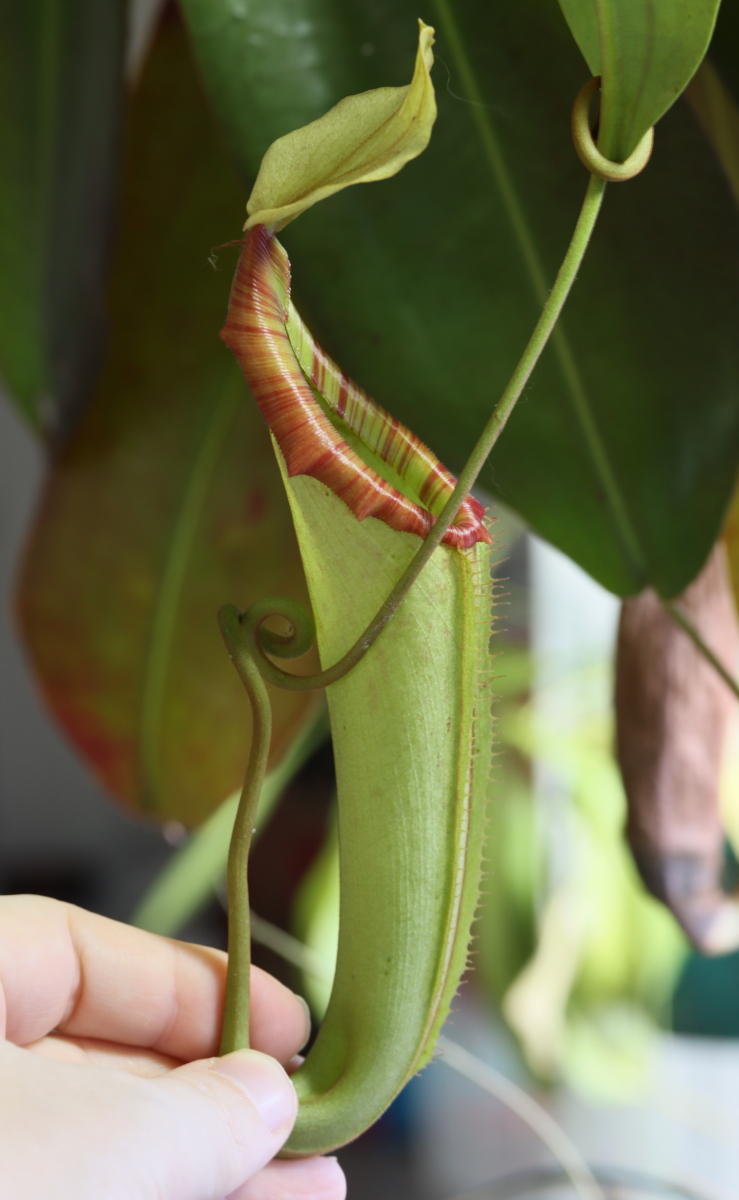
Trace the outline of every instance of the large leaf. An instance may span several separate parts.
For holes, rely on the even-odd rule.
[[[452,466],[459,470],[519,356],[564,254],[587,182],[568,133],[571,105],[586,73],[578,50],[555,0],[523,0],[509,5],[431,0],[424,18],[436,22],[438,117],[429,149],[396,178],[373,188],[354,187],[305,213],[285,231],[297,306],[335,360]],[[690,112],[681,101],[659,123],[653,160],[638,179],[609,189],[600,223],[559,328],[480,480],[612,591],[631,594],[650,581],[662,594],[677,594],[695,576],[715,539],[733,485],[739,448],[739,232],[726,182]],[[345,94],[406,79],[413,60],[417,11],[409,0],[365,0],[330,7],[318,0],[274,0],[268,5],[234,5],[223,0],[183,0],[206,82],[235,161],[247,182],[271,141],[317,117]],[[443,89],[445,68],[449,70],[451,95]]]
[[[32,425],[49,433],[57,442],[65,436],[90,394],[100,365],[103,336],[103,280],[108,258],[123,88],[124,0],[0,0],[0,375]]]
[[[630,155],[648,129],[660,119],[684,89],[704,55],[710,40],[720,0],[612,0],[559,0],[563,11],[593,75],[602,75],[602,99],[598,146],[607,157],[620,162]]]
[[[27,555],[20,604],[23,631],[41,686],[56,716],[106,786],[127,802],[192,825],[202,819],[241,782],[249,744],[250,707],[221,641],[216,618],[219,606],[228,601],[244,606],[267,594],[282,593],[308,600],[288,506],[264,424],[237,367],[216,336],[227,307],[232,252],[222,255],[217,272],[208,263],[209,248],[239,227],[244,198],[223,157],[190,62],[189,48],[178,20],[165,19],[132,112],[122,206],[123,217],[110,298],[112,339],[100,391],[73,443],[51,471]],[[275,692],[273,760],[277,759],[313,701],[298,693]]]

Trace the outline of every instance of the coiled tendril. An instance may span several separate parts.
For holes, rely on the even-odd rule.
[[[269,597],[255,603],[242,613],[233,606],[224,606],[219,615],[222,633],[231,657],[251,696],[251,684],[245,680],[245,656],[249,658],[262,680],[285,690],[302,691],[322,689],[339,680],[362,658],[391,619],[457,515],[492,447],[492,442],[480,462],[470,472],[470,460],[437,520],[380,610],[351,648],[339,661],[327,669],[310,676],[295,676],[278,668],[268,656],[283,658],[299,657],[310,649],[316,638],[315,622],[310,612],[299,602],[286,597]],[[264,627],[267,619],[281,617],[291,625],[292,633],[280,634]]]
[[[600,152],[594,142],[590,126],[589,115],[590,104],[601,86],[601,76],[595,76],[583,86],[577,96],[573,107],[571,125],[572,136],[577,153],[583,163],[592,174],[605,181],[618,182],[629,180],[642,171],[650,158],[653,146],[654,136],[653,127],[649,129],[629,158],[623,163],[612,162]]]

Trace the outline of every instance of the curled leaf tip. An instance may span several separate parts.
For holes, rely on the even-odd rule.
[[[279,231],[313,204],[348,186],[391,177],[426,148],[437,112],[430,72],[433,62],[434,29],[419,20],[419,40],[414,73],[410,84],[400,87],[386,87],[347,97],[317,120],[277,140],[266,152],[247,206],[248,218],[244,229],[264,224],[273,232]]]

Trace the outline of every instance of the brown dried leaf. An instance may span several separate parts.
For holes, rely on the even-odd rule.
[[[720,891],[724,839],[719,810],[719,780],[727,723],[736,698],[664,608],[654,591],[650,589],[624,601],[619,629],[616,685],[617,749],[628,801],[627,836],[646,887],[668,906],[698,949],[707,954],[725,953],[739,946],[739,902]],[[677,601],[718,659],[733,671],[739,649],[739,632],[724,550],[716,546],[702,572]]]

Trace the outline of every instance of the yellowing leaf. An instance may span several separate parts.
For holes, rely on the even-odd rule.
[[[277,232],[315,203],[348,186],[391,177],[426,148],[437,113],[434,91],[430,76],[434,30],[419,20],[419,42],[413,79],[408,86],[377,89],[345,98],[322,117],[274,142],[265,154],[247,206],[248,218],[245,229],[264,224]]]

